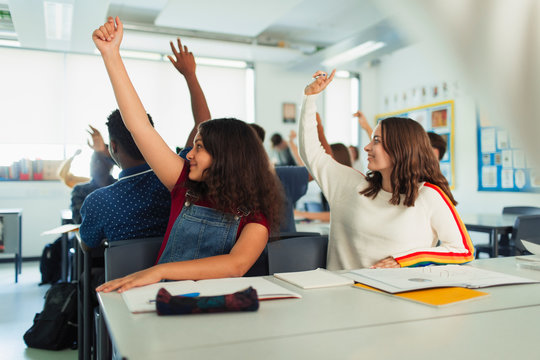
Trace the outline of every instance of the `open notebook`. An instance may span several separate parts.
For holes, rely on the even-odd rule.
[[[215,279],[194,281],[190,280],[182,281],[162,282],[141,287],[131,289],[122,293],[122,297],[131,313],[153,312],[156,310],[155,301],[157,293],[160,288],[165,288],[172,296],[198,292],[202,296],[215,296],[229,294],[246,289],[250,286],[256,289],[260,301],[264,300],[294,298],[302,298],[300,295],[261,277],[242,277],[238,278]]]
[[[445,287],[479,288],[502,285],[532,283],[539,283],[540,281],[477,268],[465,265],[440,265],[415,268],[379,269],[364,269],[354,270],[343,275],[354,280],[359,283],[379,289],[389,293],[397,293],[414,290]]]
[[[315,270],[281,273],[275,273],[274,277],[285,281],[304,289],[310,289],[327,287],[351,285],[355,284],[353,280],[342,276],[322,268],[319,268]]]

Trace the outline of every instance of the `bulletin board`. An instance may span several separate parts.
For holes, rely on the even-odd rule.
[[[478,170],[478,191],[485,191],[528,192],[540,192],[540,174],[530,167],[524,151],[517,146],[511,139],[507,130],[499,126],[492,124],[478,113],[477,118]]]
[[[390,113],[376,115],[376,122],[389,117],[408,117],[420,123],[426,131],[436,133],[442,136],[447,141],[447,148],[444,156],[440,163],[440,167],[442,174],[446,177],[451,189],[455,189],[455,180],[454,171],[455,167],[454,162],[454,100],[440,102],[402,110]]]

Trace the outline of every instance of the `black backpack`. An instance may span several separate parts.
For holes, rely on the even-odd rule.
[[[52,284],[60,280],[61,276],[61,253],[62,249],[61,236],[52,243],[45,245],[41,256],[40,261],[41,283],[38,285],[48,284]]]
[[[34,322],[30,329],[27,330],[23,337],[25,342],[28,347],[51,350],[59,350],[67,348],[75,349],[77,345],[77,284],[63,282],[52,285],[45,295],[45,304],[42,312],[35,315]]]

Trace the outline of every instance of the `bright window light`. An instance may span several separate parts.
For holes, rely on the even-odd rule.
[[[0,39],[0,46],[13,47],[20,47],[20,42],[18,41],[12,40],[8,40]]]
[[[351,49],[330,58],[322,62],[323,66],[332,67],[336,65],[348,62],[366,55],[387,45],[383,42],[367,41]]]
[[[335,77],[340,78],[348,78],[350,77],[350,73],[348,71],[340,70],[335,72]]]
[[[161,61],[163,57],[159,54],[155,53],[138,51],[126,50],[120,50],[120,53],[122,57],[138,59],[148,60]]]
[[[212,58],[196,57],[196,61],[198,65],[218,66],[220,67],[241,68],[245,68],[247,67],[247,63],[245,61],[233,60],[220,59]]]
[[[58,40],[69,41],[71,37],[71,33],[73,13],[73,5],[68,3],[63,3],[44,1],[44,10],[46,33],[46,38],[53,40]]]

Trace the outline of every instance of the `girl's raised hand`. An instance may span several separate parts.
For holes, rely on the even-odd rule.
[[[336,70],[334,69],[329,77],[326,72],[321,71],[317,71],[313,76],[315,80],[305,88],[305,95],[312,95],[317,94],[324,90],[328,84],[332,81]]]
[[[113,17],[108,17],[108,21],[93,32],[92,38],[97,48],[102,55],[110,52],[116,50],[118,51],[122,40],[123,34],[123,25],[118,16],[114,20]]]

